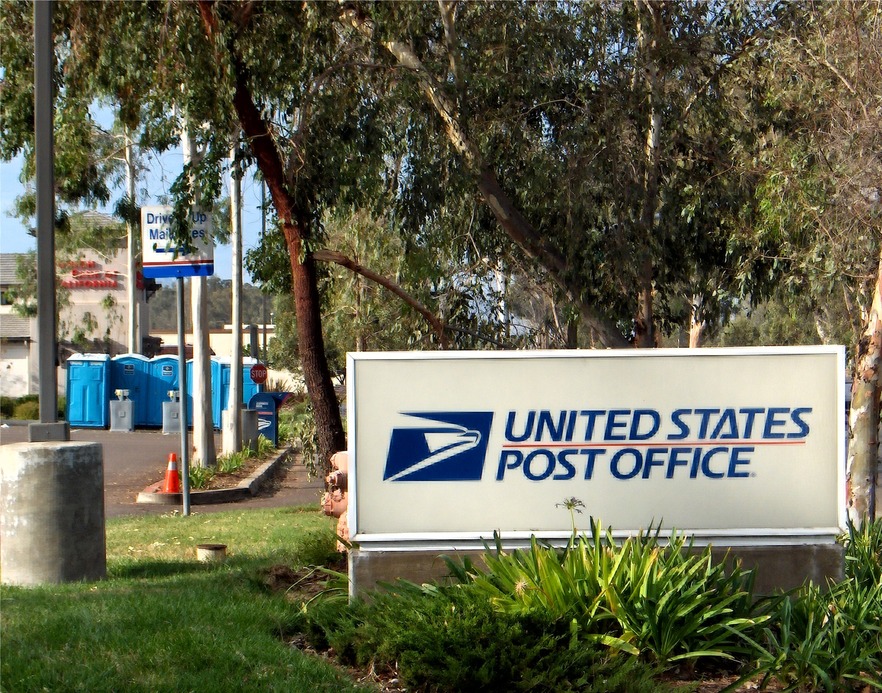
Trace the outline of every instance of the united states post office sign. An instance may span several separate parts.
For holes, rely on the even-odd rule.
[[[844,351],[842,347],[622,351],[355,353],[348,355],[348,400],[350,447],[350,531],[362,549],[392,541],[478,541],[499,531],[503,537],[567,537],[575,524],[587,529],[590,516],[619,531],[635,531],[658,523],[703,537],[782,537],[833,536],[844,526]],[[582,513],[570,512],[568,499],[575,499]]]

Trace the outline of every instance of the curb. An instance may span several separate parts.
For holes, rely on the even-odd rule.
[[[256,469],[251,476],[243,480],[236,486],[231,488],[210,490],[190,490],[190,505],[202,505],[232,502],[248,499],[256,495],[260,490],[265,481],[274,473],[277,467],[293,453],[293,447],[289,446]],[[135,503],[165,505],[179,505],[183,502],[182,493],[164,493],[159,490],[165,482],[159,481],[149,486],[139,493]]]

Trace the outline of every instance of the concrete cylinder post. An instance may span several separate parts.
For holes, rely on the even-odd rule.
[[[103,579],[106,575],[106,551],[103,458],[102,447],[99,443],[58,442],[54,443],[21,443],[0,446],[0,480],[2,484],[0,495],[0,569],[3,584],[32,585]]]

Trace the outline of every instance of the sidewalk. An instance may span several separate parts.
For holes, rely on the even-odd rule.
[[[181,503],[161,505],[137,502],[138,495],[151,485],[163,479],[169,453],[180,453],[181,439],[179,435],[163,435],[160,431],[139,429],[133,432],[112,432],[102,429],[72,429],[71,441],[102,443],[104,461],[105,517],[146,514],[162,514],[182,509]],[[251,491],[211,498],[211,504],[196,503],[191,494],[191,512],[205,513],[238,508],[258,508],[315,505],[317,510],[324,484],[320,478],[309,479],[306,468],[295,454],[293,460],[279,460],[271,473]],[[0,444],[5,445],[28,441],[27,423],[0,422]],[[220,450],[220,435],[216,434],[216,445]],[[12,424],[3,428],[2,423]]]

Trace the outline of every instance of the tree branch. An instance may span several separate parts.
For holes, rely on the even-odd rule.
[[[443,349],[448,349],[448,341],[445,333],[446,325],[427,308],[395,282],[361,265],[352,259],[339,252],[325,249],[313,251],[312,256],[314,260],[334,263],[360,275],[384,287],[418,312],[430,323],[437,335]]]
[[[460,62],[458,54],[458,48],[455,27],[455,23],[458,0],[438,0],[441,17],[445,35],[445,41],[448,53],[450,72],[457,88],[461,88]]]
[[[585,289],[580,282],[572,277],[568,259],[555,248],[527,221],[514,202],[501,187],[494,173],[484,160],[478,148],[466,132],[455,106],[436,79],[424,66],[408,43],[389,39],[382,44],[400,65],[413,73],[422,91],[441,119],[448,139],[464,164],[466,169],[475,179],[482,198],[511,240],[529,256],[546,268],[554,282],[580,309],[583,319],[599,336],[601,343],[608,347],[629,347],[628,342],[614,324],[605,319],[583,300]],[[374,39],[374,24],[370,18],[362,14],[354,7],[346,5],[341,12],[340,22],[350,26],[370,41]]]

